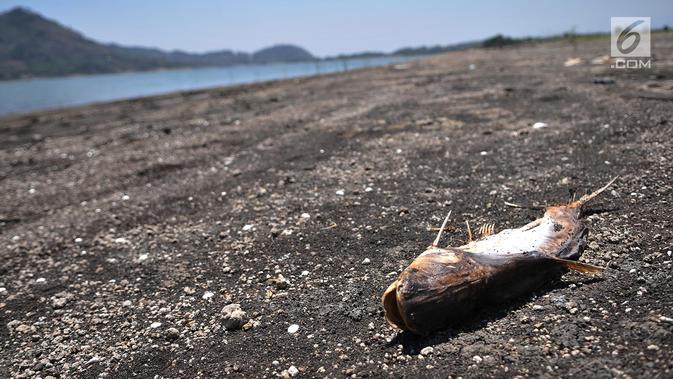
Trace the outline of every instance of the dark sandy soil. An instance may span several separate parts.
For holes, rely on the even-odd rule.
[[[167,95],[0,119],[0,377],[274,377],[278,376],[333,377],[673,377],[673,245],[671,205],[673,200],[673,39],[670,34],[654,40],[655,67],[650,70],[611,70],[608,63],[590,63],[610,49],[604,40],[572,46],[560,43],[507,49],[456,52],[404,65],[310,78]],[[581,260],[608,267],[600,279],[570,273],[527,298],[497,309],[485,309],[467,324],[423,339],[399,333],[384,322],[379,297],[396,275],[434,239],[428,226],[437,226],[448,210],[453,210],[452,228],[445,240],[457,245],[465,240],[464,220],[476,225],[493,221],[498,229],[520,226],[542,214],[538,211],[507,208],[502,203],[552,204],[597,188],[618,174],[621,179],[591,206],[589,245]],[[242,330],[225,330],[224,306],[237,302],[245,313]],[[584,62],[567,68],[563,64],[569,57],[581,57]],[[548,122],[548,128],[532,129],[535,122]]]

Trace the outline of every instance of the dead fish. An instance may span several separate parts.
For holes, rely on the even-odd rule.
[[[545,207],[544,216],[520,228],[504,230],[494,235],[494,225],[487,225],[481,228],[482,237],[459,247],[438,248],[442,232],[445,228],[450,214],[445,219],[434,242],[404,270],[383,294],[382,299],[386,320],[394,326],[423,336],[463,321],[485,306],[506,302],[539,288],[569,269],[585,273],[599,273],[602,268],[577,261],[585,248],[588,230],[581,219],[582,207],[610,186],[616,178],[602,188],[575,201],[562,205]]]

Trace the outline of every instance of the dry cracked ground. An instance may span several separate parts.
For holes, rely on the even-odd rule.
[[[643,70],[614,70],[599,58],[609,50],[605,39],[577,44],[551,43],[502,49],[457,52],[399,65],[324,76],[184,93],[0,118],[0,377],[35,378],[318,377],[673,377],[672,175],[673,171],[673,39],[669,33],[654,38],[655,67]],[[379,298],[389,282],[435,238],[429,227],[438,225],[449,209],[453,211],[452,225],[444,243],[459,244],[465,240],[464,220],[476,225],[493,221],[498,229],[519,226],[541,215],[539,211],[505,207],[505,201],[540,205],[558,203],[598,187],[619,174],[615,186],[591,206],[589,245],[581,260],[608,267],[599,278],[570,273],[520,301],[486,309],[465,324],[424,338],[398,332],[384,322]],[[547,128],[532,128],[537,121],[547,123]]]

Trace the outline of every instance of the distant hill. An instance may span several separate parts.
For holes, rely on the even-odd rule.
[[[325,58],[330,60],[347,59],[362,59],[386,56],[419,56],[437,54],[452,51],[464,50],[471,48],[482,47],[483,41],[474,41],[447,45],[426,46],[414,47],[407,47],[398,49],[390,53],[372,51],[349,54],[343,54]]]
[[[278,45],[263,49],[251,54],[226,50],[197,54],[180,51],[166,51],[152,48],[136,47],[129,47],[113,44],[103,44],[92,40],[75,31],[24,8],[15,8],[0,15],[0,80],[40,76],[58,76],[74,74],[89,74],[185,67],[208,66],[223,66],[236,64],[259,63],[290,62],[312,60],[317,59],[304,49],[291,45]]]
[[[252,56],[252,61],[260,63],[283,62],[288,62],[309,61],[315,59],[307,50],[293,45],[278,45],[270,47],[255,52]]]

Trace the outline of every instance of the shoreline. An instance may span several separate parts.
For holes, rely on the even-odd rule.
[[[174,76],[174,87],[184,87],[185,78],[176,76],[182,74],[193,74],[195,78],[190,85],[194,88],[184,89],[177,88],[166,90],[158,87],[155,92],[144,94],[138,93],[140,86],[135,94],[130,93],[124,96],[114,95],[99,99],[70,101],[67,105],[55,105],[21,111],[12,111],[5,113],[0,113],[0,117],[50,110],[64,109],[70,106],[77,106],[153,96],[159,96],[173,92],[220,88],[220,87],[277,80],[324,75],[344,71],[333,66],[317,67],[313,71],[305,68],[315,62],[296,62],[290,63],[220,66],[140,71],[134,71],[88,75],[76,75],[59,77],[35,78],[6,81],[0,82],[0,88],[5,87],[33,85],[56,85],[48,92],[58,92],[58,86],[67,86],[70,80],[87,81],[96,86],[96,81],[104,83],[114,79],[127,79],[131,81],[126,85],[131,86],[144,80],[150,80],[163,73]],[[356,65],[352,68],[342,67],[347,71],[351,71],[365,68],[398,63],[427,58],[423,56],[392,56],[388,57],[352,59],[346,62]],[[227,75],[219,77],[218,82],[230,81],[232,83],[199,83],[199,75],[206,75],[207,73],[220,71]],[[272,73],[269,78],[259,78],[257,69],[268,70],[278,70],[283,73]],[[286,73],[287,69],[303,72]],[[95,96],[102,97],[98,92]],[[245,78],[251,75],[255,77]],[[363,67],[362,62],[366,62]]]

